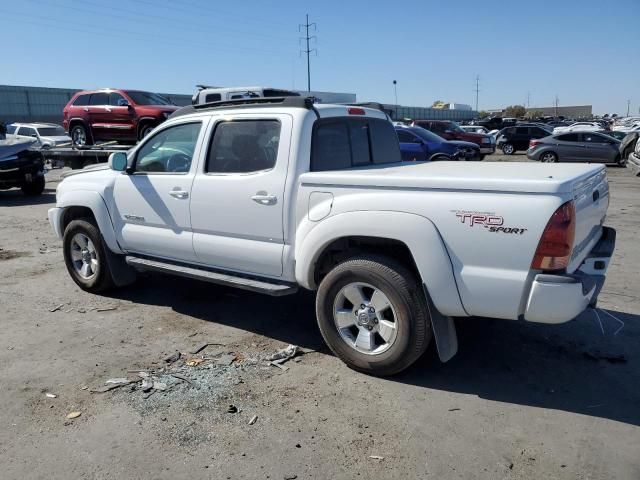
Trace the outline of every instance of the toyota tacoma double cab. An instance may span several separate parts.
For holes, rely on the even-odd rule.
[[[57,187],[57,204],[47,213],[54,231],[63,243],[64,262],[71,277],[84,291],[97,292],[134,282],[138,271],[159,272],[275,295],[291,294],[300,288],[316,291],[316,315],[321,334],[332,351],[351,368],[376,375],[389,375],[402,371],[422,355],[434,338],[441,361],[447,361],[458,351],[454,317],[479,316],[553,324],[570,321],[597,300],[615,244],[615,230],[602,226],[610,199],[606,171],[602,165],[519,163],[402,162],[396,131],[386,114],[376,109],[345,105],[315,104],[309,98],[293,97],[249,99],[183,107],[127,153],[112,153],[107,166],[68,176]]]

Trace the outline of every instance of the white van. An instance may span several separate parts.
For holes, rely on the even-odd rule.
[[[293,91],[268,87],[253,86],[251,87],[237,87],[221,88],[202,85],[197,85],[198,90],[192,98],[192,105],[201,104],[214,102],[249,98],[272,97],[281,97],[300,96],[300,94]]]

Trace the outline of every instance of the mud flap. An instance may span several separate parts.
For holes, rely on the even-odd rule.
[[[104,238],[102,238],[106,258],[114,284],[118,287],[126,286],[136,281],[136,271],[126,263],[124,255],[118,255],[112,252],[106,244]]]
[[[423,288],[425,295],[430,316],[438,354],[440,360],[444,363],[450,360],[457,353],[458,347],[457,335],[454,322],[452,317],[442,315],[435,307],[424,283]]]

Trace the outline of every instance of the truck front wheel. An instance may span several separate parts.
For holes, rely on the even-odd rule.
[[[77,285],[84,290],[94,293],[106,290],[113,286],[113,281],[106,258],[105,249],[100,231],[89,219],[84,218],[71,221],[66,227],[63,238],[63,251],[65,263],[69,274]]]
[[[432,336],[431,323],[425,299],[420,284],[412,273],[397,261],[384,257],[368,256],[348,260],[336,266],[321,282],[316,299],[316,311],[319,327],[325,341],[332,351],[351,368],[365,373],[382,376],[392,375],[406,369],[426,351]]]

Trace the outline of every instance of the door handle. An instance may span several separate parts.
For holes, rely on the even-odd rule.
[[[175,198],[180,199],[185,199],[189,197],[189,193],[187,191],[179,190],[173,190],[168,193]]]
[[[110,113],[111,112],[112,112],[111,108],[105,107],[105,111]]]
[[[89,109],[87,108],[82,109],[86,112],[89,112]]]
[[[273,195],[264,194],[260,192],[255,195],[251,197],[253,201],[262,205],[272,205],[276,204],[277,200],[277,196]]]

